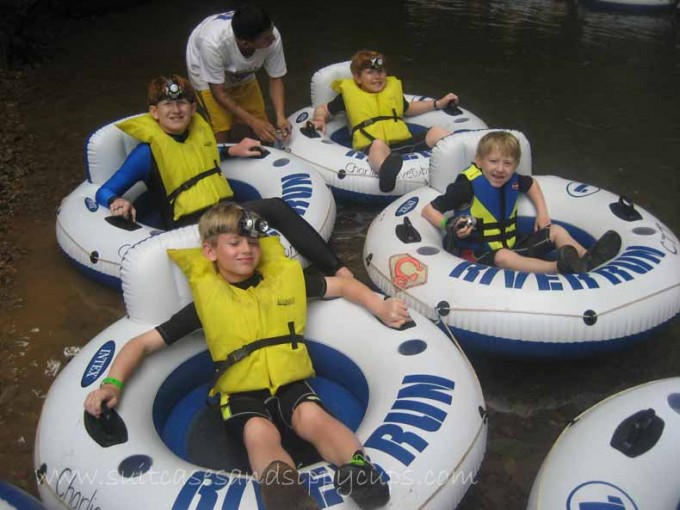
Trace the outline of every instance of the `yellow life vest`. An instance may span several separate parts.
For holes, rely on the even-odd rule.
[[[261,339],[291,335],[289,323],[293,323],[294,332],[298,335],[303,335],[306,317],[306,293],[302,269],[299,263],[286,258],[278,237],[268,237],[260,240],[262,255],[258,268],[264,279],[257,285],[244,290],[230,284],[217,272],[212,262],[205,258],[200,249],[168,250],[168,254],[188,277],[198,315],[204,330],[206,340],[212,359],[217,362],[225,360],[230,353],[249,344]],[[282,343],[256,350],[224,371],[216,382],[213,391],[225,395],[246,391],[268,389],[273,394],[283,385],[314,376],[314,371],[307,349],[303,343]]]
[[[171,207],[174,220],[211,206],[220,201],[232,197],[233,193],[228,183],[221,173],[219,163],[220,159],[214,136],[208,123],[199,115],[194,115],[188,129],[189,136],[182,144],[164,132],[156,120],[148,113],[119,122],[116,126],[131,136],[150,145],[155,160]]]
[[[478,219],[477,225],[478,241],[486,244],[488,249],[495,250],[502,248],[512,248],[516,241],[516,231],[518,191],[518,175],[514,174],[502,188],[494,188],[484,176],[481,170],[474,164],[463,172],[470,182],[474,193],[473,201],[469,211],[470,215]],[[506,210],[500,210],[504,203]]]
[[[354,148],[358,150],[367,147],[374,139],[381,139],[389,144],[406,140],[412,136],[403,118],[404,114],[404,100],[401,81],[394,77],[389,76],[386,85],[382,92],[374,93],[367,92],[360,88],[353,79],[336,80],[332,84],[333,90],[342,94],[352,132],[352,143]]]

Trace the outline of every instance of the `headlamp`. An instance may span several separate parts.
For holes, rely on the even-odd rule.
[[[254,238],[265,236],[269,228],[268,222],[255,213],[244,210],[238,224],[238,235]]]
[[[384,61],[383,57],[375,57],[370,59],[369,59],[367,68],[374,69],[379,71],[383,69],[384,67]]]
[[[181,86],[177,82],[173,81],[167,81],[165,89],[165,96],[169,99],[176,100],[181,98],[184,96],[184,92]]]

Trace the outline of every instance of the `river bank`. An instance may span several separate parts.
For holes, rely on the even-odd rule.
[[[15,311],[23,306],[23,297],[16,290],[14,284],[22,259],[27,253],[26,246],[18,240],[15,225],[15,218],[31,215],[35,208],[37,196],[28,192],[30,176],[37,172],[38,163],[32,152],[34,138],[25,125],[20,106],[28,92],[30,71],[0,71],[0,116],[3,120],[0,124],[0,345],[0,432],[0,442],[3,446],[0,456],[0,465],[13,468],[11,472],[0,475],[25,489],[33,489],[33,484],[29,460],[32,449],[31,428],[37,420],[37,404],[35,396],[22,390],[25,371],[17,362],[24,340],[18,336],[14,317]],[[16,435],[17,427],[22,422],[26,428],[27,434]]]
[[[11,235],[11,220],[26,194],[26,177],[35,166],[35,162],[26,164],[30,159],[30,136],[21,120],[19,105],[27,80],[26,73],[18,71],[0,71],[0,117],[3,121],[0,125],[0,191],[0,264],[0,283],[2,290],[0,294],[0,302],[6,301],[12,280],[12,274],[15,270],[14,261],[16,257],[14,247],[10,241]]]
[[[66,343],[52,341],[56,329],[41,319],[39,309],[55,308],[49,301],[62,282],[56,282],[51,259],[55,252],[45,250],[45,240],[51,247],[54,242],[54,213],[61,199],[75,184],[80,172],[68,178],[52,171],[55,154],[50,152],[40,128],[42,117],[49,115],[56,120],[69,116],[69,111],[51,107],[35,95],[42,94],[36,81],[46,78],[45,72],[58,52],[59,42],[72,24],[78,24],[77,18],[93,15],[92,11],[76,9],[76,2],[54,2],[49,5],[39,1],[17,0],[1,2],[0,7],[0,143],[0,445],[0,477],[36,495],[32,464],[33,438],[43,400],[51,382],[62,364],[69,360],[63,353]],[[48,134],[54,144],[59,144],[60,136],[58,130]],[[37,98],[39,107],[30,111]],[[83,301],[66,297],[76,304]],[[117,307],[112,299],[108,306]],[[79,150],[72,155],[78,159]],[[41,301],[38,309],[32,308]]]

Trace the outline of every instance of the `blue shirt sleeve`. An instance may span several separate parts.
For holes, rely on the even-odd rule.
[[[152,152],[148,143],[139,143],[128,156],[123,164],[98,190],[95,197],[98,204],[107,208],[112,200],[122,195],[136,183],[140,181],[147,182],[151,171]]]

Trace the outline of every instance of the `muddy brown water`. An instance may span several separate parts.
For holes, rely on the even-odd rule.
[[[675,13],[652,15],[596,11],[575,2],[547,0],[506,1],[421,0],[327,3],[260,1],[269,10],[284,36],[289,69],[286,81],[289,113],[309,103],[309,78],[315,69],[347,58],[359,47],[381,48],[394,63],[393,70],[404,79],[406,91],[437,96],[451,89],[461,96],[463,105],[494,126],[515,128],[525,132],[532,143],[535,173],[548,173],[588,182],[630,197],[660,218],[676,233],[680,231],[678,191],[680,140],[680,43]],[[54,236],[54,212],[60,200],[84,178],[83,145],[88,134],[102,125],[143,109],[145,86],[150,76],[184,70],[183,47],[191,28],[206,15],[226,9],[222,2],[170,0],[148,3],[119,12],[77,21],[54,49],[54,60],[34,70],[29,99],[21,105],[27,126],[39,142],[35,148],[42,170],[30,179],[34,192],[13,222],[18,260],[12,299],[0,321],[2,341],[0,408],[0,477],[34,492],[32,446],[42,401],[60,366],[66,362],[65,348],[82,345],[125,312],[119,294],[82,277],[61,257]],[[569,420],[609,394],[643,382],[678,374],[680,325],[677,320],[645,342],[614,355],[580,361],[544,364],[472,357],[490,411],[489,446],[478,479],[460,509],[524,509],[534,476],[554,440]],[[367,279],[361,261],[361,248],[368,224],[378,209],[360,204],[341,205],[332,242],[358,276]]]

